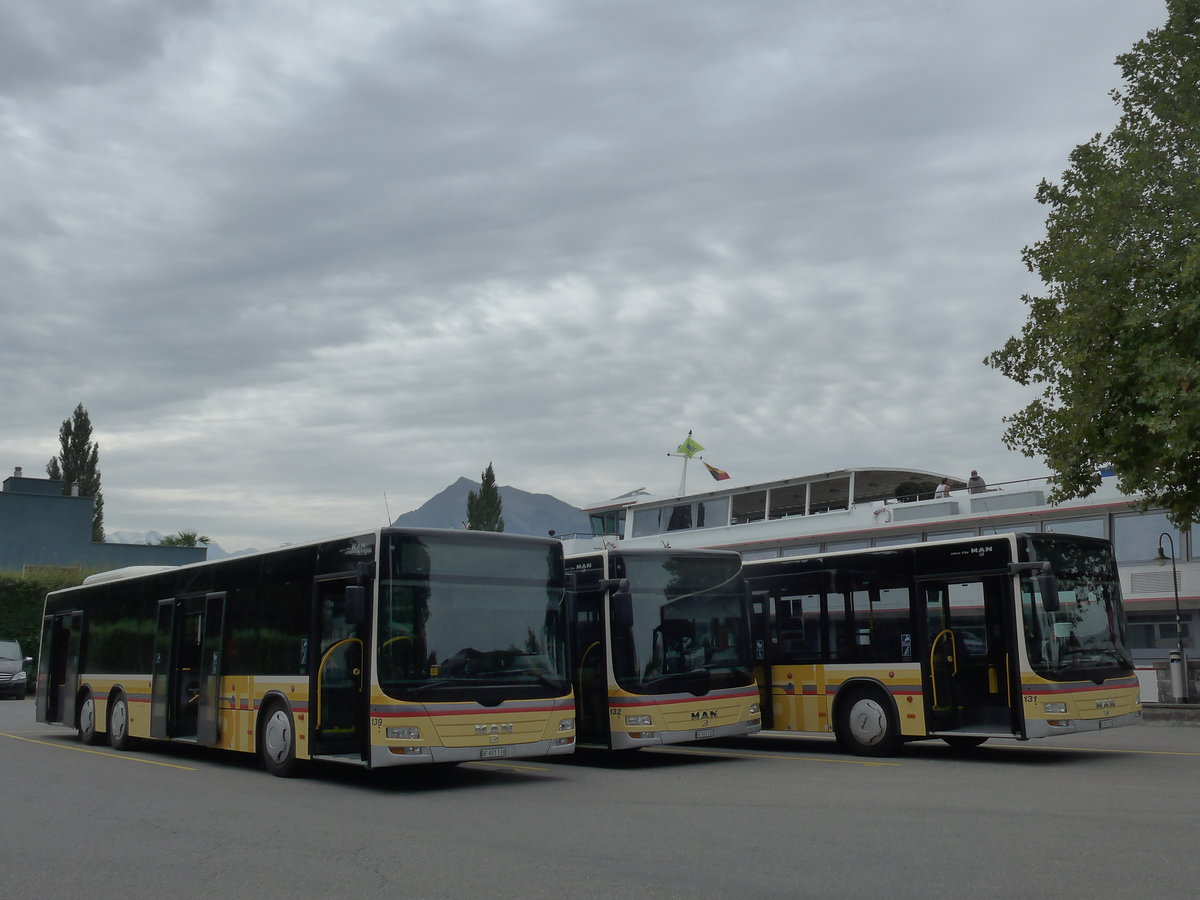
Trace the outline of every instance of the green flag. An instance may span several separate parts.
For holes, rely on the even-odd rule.
[[[677,447],[677,452],[690,459],[697,453],[705,449],[705,448],[693,439],[690,432],[688,438]]]

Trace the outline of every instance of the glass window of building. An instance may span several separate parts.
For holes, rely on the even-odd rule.
[[[1048,520],[1043,523],[1043,531],[1053,533],[1079,535],[1101,538],[1106,538],[1106,517],[1101,517],[1086,518],[1063,520]]]
[[[1175,558],[1177,562],[1184,558],[1181,536],[1169,523],[1165,512],[1153,511],[1145,513],[1114,516],[1112,522],[1112,539],[1118,563],[1153,562],[1157,557],[1160,533],[1168,532],[1174,543]],[[1170,555],[1172,545],[1164,540],[1163,545],[1164,552]]]

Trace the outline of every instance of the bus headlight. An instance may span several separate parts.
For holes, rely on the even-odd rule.
[[[561,719],[558,725],[558,732],[570,731],[575,729],[575,719],[572,718]]]
[[[650,715],[625,716],[625,724],[628,726],[650,726],[652,722]]]
[[[1067,704],[1063,702],[1044,703],[1044,712],[1047,714],[1066,714],[1067,710]]]
[[[386,738],[393,740],[419,740],[421,736],[419,727],[388,727],[386,730]]]
[[[760,707],[758,703],[752,703],[749,708],[749,715],[753,716],[760,714]]]

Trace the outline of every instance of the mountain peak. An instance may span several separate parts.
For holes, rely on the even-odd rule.
[[[506,533],[546,536],[552,529],[557,535],[590,532],[589,518],[581,510],[547,494],[534,494],[509,486],[500,486],[499,490]],[[465,528],[467,497],[471,491],[479,491],[483,485],[461,475],[457,480],[417,509],[403,514],[394,521],[393,525],[414,527]]]

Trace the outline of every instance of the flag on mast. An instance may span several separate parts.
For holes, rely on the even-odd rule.
[[[718,481],[730,479],[730,475],[725,471],[709,464],[710,463],[704,462],[703,463],[713,479]]]
[[[687,458],[690,459],[697,453],[705,449],[704,447],[694,440],[690,431],[687,439],[677,447],[677,452]]]

